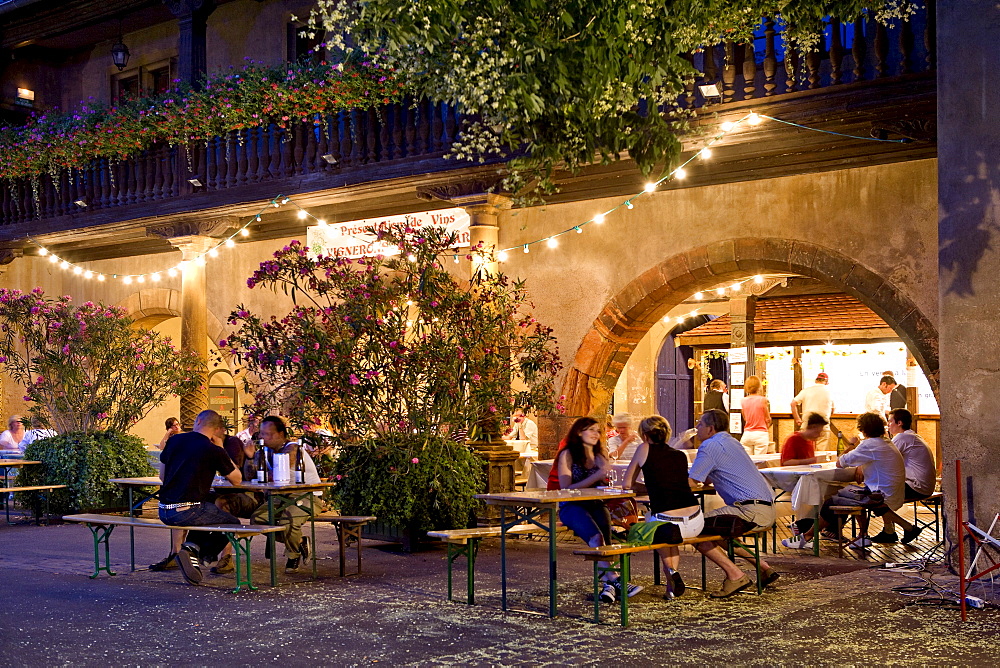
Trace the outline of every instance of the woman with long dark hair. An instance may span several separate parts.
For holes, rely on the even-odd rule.
[[[557,469],[560,489],[583,489],[597,486],[605,481],[609,465],[607,454],[601,442],[602,426],[594,419],[585,417],[577,420],[572,425],[566,438],[566,445],[558,454],[554,465]],[[603,501],[573,501],[560,503],[559,520],[591,547],[599,547],[610,543],[611,531],[611,520],[609,512]],[[603,602],[614,603],[622,594],[620,579],[606,580],[600,597]],[[629,583],[626,594],[631,598],[643,588]]]
[[[683,452],[668,445],[672,430],[667,420],[659,415],[653,415],[640,422],[638,432],[642,442],[633,457],[625,476],[625,488],[631,489],[641,467],[650,501],[648,521],[660,521],[678,525],[680,539],[686,539],[699,535],[704,527],[704,518],[698,503],[690,488],[687,457]],[[667,576],[667,590],[664,598],[671,599],[682,594],[686,588],[678,571],[679,561],[679,550],[676,546],[657,550]]]

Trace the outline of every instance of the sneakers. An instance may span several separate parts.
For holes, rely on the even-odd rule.
[[[872,543],[887,544],[896,543],[898,539],[896,532],[888,533],[883,531],[869,539]]]
[[[203,580],[203,575],[200,566],[197,547],[194,543],[185,542],[175,557],[176,562],[180,569],[185,580],[192,585],[197,585]]]
[[[904,530],[903,535],[901,542],[903,544],[908,544],[918,537],[922,531],[923,527],[912,526],[910,530]]]
[[[753,583],[750,577],[745,574],[739,580],[732,580],[727,577],[723,582],[720,589],[710,593],[710,598],[726,598],[734,595],[752,585]]]
[[[679,572],[675,571],[669,574],[670,579],[669,592],[671,594],[671,598],[678,597],[684,594],[686,590],[686,586]]]
[[[235,571],[235,565],[234,560],[231,554],[227,554],[218,560],[217,565],[211,568],[211,572],[214,574],[227,574]]]
[[[763,570],[761,574],[761,580],[762,586],[766,587],[771,585],[777,581],[780,578],[780,574],[772,568],[768,568]]]
[[[627,586],[627,597],[631,598],[643,590],[642,586],[629,583]],[[613,582],[612,585],[615,588],[617,596],[620,598],[622,592],[621,589],[621,581],[620,579]]]
[[[608,603],[615,603],[617,600],[617,589],[610,583],[605,582],[599,598],[601,602]]]
[[[814,550],[814,546],[813,541],[802,538],[793,538],[791,539],[783,539],[781,542],[782,546],[793,549]]]
[[[292,573],[298,571],[301,561],[301,557],[296,557],[294,558],[288,558],[286,562],[285,573]]]
[[[160,572],[176,568],[179,568],[176,561],[177,553],[170,553],[169,555],[159,562],[149,565],[148,569],[149,571]]]
[[[823,530],[821,533],[821,539],[835,542],[839,542],[841,539],[839,535],[835,532],[830,530]]]
[[[847,546],[852,549],[858,550],[862,550],[872,546],[872,540],[866,536],[862,536],[851,542]]]
[[[299,550],[302,560],[307,561],[310,553],[309,548],[308,537],[303,536],[301,542],[300,550]]]

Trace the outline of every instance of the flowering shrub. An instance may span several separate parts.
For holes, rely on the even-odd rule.
[[[296,64],[267,67],[251,61],[242,69],[207,77],[200,91],[183,86],[155,96],[129,100],[111,108],[92,100],[70,113],[50,112],[32,116],[25,126],[0,128],[0,178],[8,180],[45,173],[55,175],[59,170],[83,167],[94,158],[126,159],[160,141],[174,145],[207,140],[231,131],[273,124],[284,127],[293,122],[321,122],[320,116],[348,109],[362,109],[396,100],[400,93],[400,86],[389,73],[366,64],[341,66]]]
[[[248,373],[248,391],[254,393],[257,413],[282,412],[299,425],[312,416],[326,416],[341,433],[361,437],[419,433],[445,435],[452,429],[468,427],[472,437],[492,436],[500,432],[500,421],[516,407],[549,411],[556,407],[552,383],[560,367],[551,330],[533,319],[524,283],[480,271],[472,281],[459,282],[441,263],[442,256],[451,258],[456,239],[439,228],[412,229],[400,226],[377,230],[378,240],[388,253],[359,259],[313,255],[297,240],[277,252],[248,279],[248,287],[264,286],[287,293],[296,305],[285,317],[261,318],[240,305],[229,320],[238,329],[219,346],[235,355]],[[468,257],[479,262],[486,260],[482,251],[475,248]]]
[[[133,322],[122,309],[88,302],[74,307],[69,296],[54,299],[46,297],[39,287],[29,293],[0,288],[0,368],[25,388],[24,400],[33,404],[31,413],[60,432],[125,431],[168,396],[182,394],[199,386],[203,365],[194,354],[176,350],[169,340],[153,332],[132,327]]]

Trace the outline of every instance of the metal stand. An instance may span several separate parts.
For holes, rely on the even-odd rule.
[[[252,573],[250,551],[252,536],[241,537],[227,531],[225,535],[233,549],[233,554],[235,562],[235,574],[236,586],[232,591],[235,593],[241,591],[244,585],[246,586],[249,591],[256,591],[258,588],[252,584]]]
[[[94,541],[94,554],[95,572],[89,576],[92,579],[97,578],[101,571],[106,571],[111,577],[118,574],[110,569],[110,560],[109,539],[115,527],[114,525],[97,525],[87,524],[92,533]],[[100,547],[102,543],[104,546],[104,565],[102,566],[100,562]]]

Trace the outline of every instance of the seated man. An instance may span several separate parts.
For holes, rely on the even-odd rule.
[[[281,508],[280,512],[276,512],[275,523],[287,527],[279,539],[285,544],[286,572],[298,571],[302,558],[308,558],[308,544],[302,533],[301,527],[310,516],[308,511],[295,503],[291,497],[274,495],[273,500],[276,508]],[[294,471],[296,467],[296,458],[299,453],[299,444],[289,438],[286,424],[279,416],[268,416],[262,420],[259,433],[265,447],[257,451],[257,458],[263,457],[270,467],[273,454],[289,454],[290,470]],[[256,524],[268,524],[268,509],[266,504],[261,506],[253,513],[252,522]]]
[[[912,414],[904,408],[891,410],[887,428],[892,436],[892,442],[902,456],[905,468],[904,503],[926,499],[934,492],[937,472],[932,451],[925,441],[912,430]],[[898,516],[893,510],[883,515],[884,527],[880,534],[871,538],[872,542],[881,543],[896,543],[895,523],[903,526],[902,544],[910,544],[920,533],[922,528],[916,527]]]
[[[858,429],[866,438],[858,443],[857,437],[850,439],[849,444],[856,447],[842,454],[837,463],[839,468],[858,467],[863,471],[865,486],[851,485],[840,490],[823,504],[820,512],[819,531],[836,523],[836,516],[831,506],[867,506],[877,517],[902,507],[904,496],[905,470],[902,457],[897,449],[884,439],[885,425],[881,417],[874,413],[865,413],[858,417]],[[815,527],[798,538],[786,539],[781,542],[786,547],[813,550],[812,538],[815,534]],[[867,536],[868,518],[863,514],[859,521],[861,535],[848,546],[854,549],[862,549],[871,545],[871,541]]]
[[[815,455],[815,442],[823,432],[828,423],[827,419],[817,413],[810,413],[807,418],[804,427],[790,435],[782,446],[780,457],[780,466],[806,465],[816,463],[817,459]]]
[[[211,500],[211,486],[217,472],[234,484],[241,483],[241,475],[221,446],[225,431],[221,417],[214,410],[200,412],[194,423],[194,431],[174,435],[167,442],[161,456],[163,467],[159,509],[160,520],[165,524],[175,526],[199,526],[240,523],[237,518],[217,507]],[[224,534],[217,532],[194,531],[178,550],[176,561],[185,579],[189,584],[198,585],[202,579],[200,560],[213,561],[228,542]]]
[[[774,523],[773,491],[738,440],[728,433],[729,417],[725,411],[714,409],[704,412],[696,426],[701,445],[689,472],[690,482],[694,488],[710,482],[727,505],[707,512],[703,535],[719,535],[726,538],[737,537],[756,527],[771,527]],[[723,543],[705,542],[695,544],[696,549],[725,571],[726,577],[720,590],[709,594],[714,598],[729,597],[752,585],[753,581],[729,559]],[[761,560],[762,584],[767,587],[778,579],[779,574],[765,562]],[[737,555],[752,561],[753,557],[748,551],[740,549]]]
[[[641,443],[640,435],[633,429],[633,417],[627,413],[621,413],[614,416],[612,420],[616,431],[616,436],[609,438],[607,444],[609,455],[613,460],[620,459],[624,461],[630,461]]]

